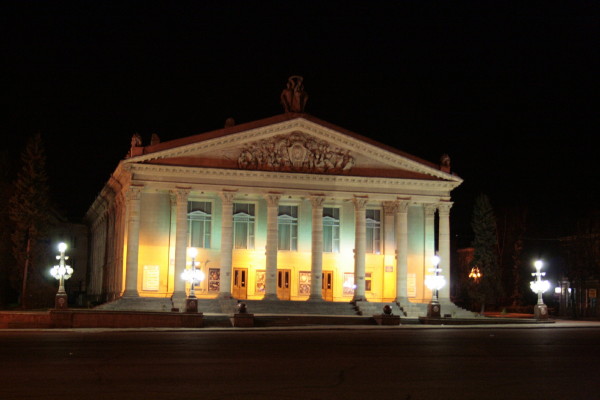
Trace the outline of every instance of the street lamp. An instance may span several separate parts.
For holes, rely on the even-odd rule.
[[[58,244],[58,249],[60,254],[56,256],[56,259],[59,260],[59,265],[55,265],[50,271],[53,277],[59,280],[59,288],[55,298],[55,309],[64,309],[68,308],[68,300],[67,295],[65,291],[64,284],[64,280],[68,279],[73,275],[73,270],[70,266],[65,264],[65,260],[67,260],[69,256],[65,256],[65,252],[68,246],[63,242]]]
[[[468,277],[473,279],[476,284],[478,283],[482,276],[482,274],[477,266],[476,266],[472,268],[468,276]]]
[[[440,260],[439,256],[435,255],[432,260],[435,267],[429,270],[433,272],[433,275],[427,275],[425,279],[425,284],[432,292],[432,299],[428,305],[427,312],[427,317],[434,318],[441,318],[441,309],[440,304],[438,300],[438,291],[445,286],[446,282],[444,276],[438,274],[441,272],[441,268],[438,267]]]
[[[195,285],[200,282],[204,281],[204,273],[200,270],[196,269],[195,260],[198,253],[197,249],[192,247],[188,249],[188,254],[191,259],[191,268],[184,270],[181,276],[181,278],[190,283],[189,295],[186,299],[186,312],[198,312],[197,303],[197,299],[195,295]]]
[[[536,272],[531,274],[537,279],[530,282],[530,286],[533,292],[538,294],[538,301],[534,308],[534,315],[535,319],[542,320],[548,319],[548,311],[546,306],[543,301],[542,294],[550,288],[550,282],[547,280],[542,280],[542,277],[545,276],[545,272],[541,272],[541,269],[544,263],[540,260],[536,260],[534,263],[534,267],[536,268]]]

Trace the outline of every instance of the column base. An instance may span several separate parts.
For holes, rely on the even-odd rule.
[[[368,301],[364,295],[355,295],[352,300],[351,302],[353,303],[361,301],[368,302]]]
[[[278,301],[280,300],[277,296],[276,294],[265,294],[262,300],[274,301]]]
[[[427,317],[430,318],[441,318],[441,307],[439,303],[437,302],[429,302],[427,308]]]
[[[317,302],[323,302],[325,301],[322,296],[321,294],[312,294],[308,297],[310,298],[306,301]]]
[[[140,297],[138,291],[136,290],[127,290],[123,293],[122,297],[125,298],[135,298]]]
[[[216,297],[219,299],[233,299],[232,294],[229,292],[220,292],[218,296]]]
[[[68,298],[66,293],[57,293],[55,297],[55,309],[64,310],[64,309],[68,309]]]

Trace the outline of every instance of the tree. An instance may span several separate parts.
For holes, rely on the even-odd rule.
[[[486,304],[496,304],[503,294],[501,273],[498,260],[498,244],[496,220],[492,206],[488,197],[482,194],[477,197],[475,201],[472,218],[471,225],[474,235],[472,246],[474,249],[474,254],[472,262],[472,267],[478,267],[482,275],[478,283],[472,283],[470,293],[473,298],[481,304],[481,313],[484,312]]]
[[[14,180],[13,169],[14,162],[11,162],[8,153],[4,151],[0,153],[0,308],[4,308],[8,304],[14,301],[14,292],[11,287],[10,283],[11,279],[11,270],[14,263],[11,252],[11,241],[12,225],[8,213],[8,204],[13,191],[13,186],[12,181]]]
[[[41,135],[39,133],[29,138],[24,150],[21,155],[21,169],[18,173],[14,183],[13,194],[9,201],[9,216],[14,224],[14,229],[11,236],[12,244],[12,252],[17,265],[18,276],[21,282],[21,291],[20,300],[22,308],[26,308],[28,301],[28,288],[30,277],[38,278],[37,283],[39,284],[40,267],[36,264],[36,260],[43,251],[45,247],[42,241],[47,230],[49,222],[49,191],[47,174],[45,169],[46,165],[46,157]]]
[[[498,243],[498,261],[501,271],[505,271],[502,279],[509,298],[507,299],[513,307],[521,304],[523,297],[522,287],[523,265],[522,259],[524,246],[524,235],[527,230],[527,209],[522,207],[516,207],[502,209],[497,219]]]

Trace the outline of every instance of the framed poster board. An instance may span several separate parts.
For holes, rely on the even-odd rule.
[[[160,267],[157,265],[144,265],[143,268],[142,286],[142,290],[147,291],[158,291],[160,284]]]

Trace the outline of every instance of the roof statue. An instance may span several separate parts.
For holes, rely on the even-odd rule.
[[[288,80],[286,88],[281,93],[280,99],[286,113],[303,113],[308,97],[308,96],[303,87],[303,77],[299,76],[290,76]]]
[[[155,145],[160,143],[160,139],[157,133],[152,133],[151,136],[151,141],[150,145]]]
[[[451,162],[450,158],[448,154],[443,154],[440,159],[440,168],[443,172],[450,173],[451,169]]]
[[[138,155],[142,154],[142,139],[140,134],[135,132],[132,136],[131,141],[131,146],[126,158],[132,157]]]

